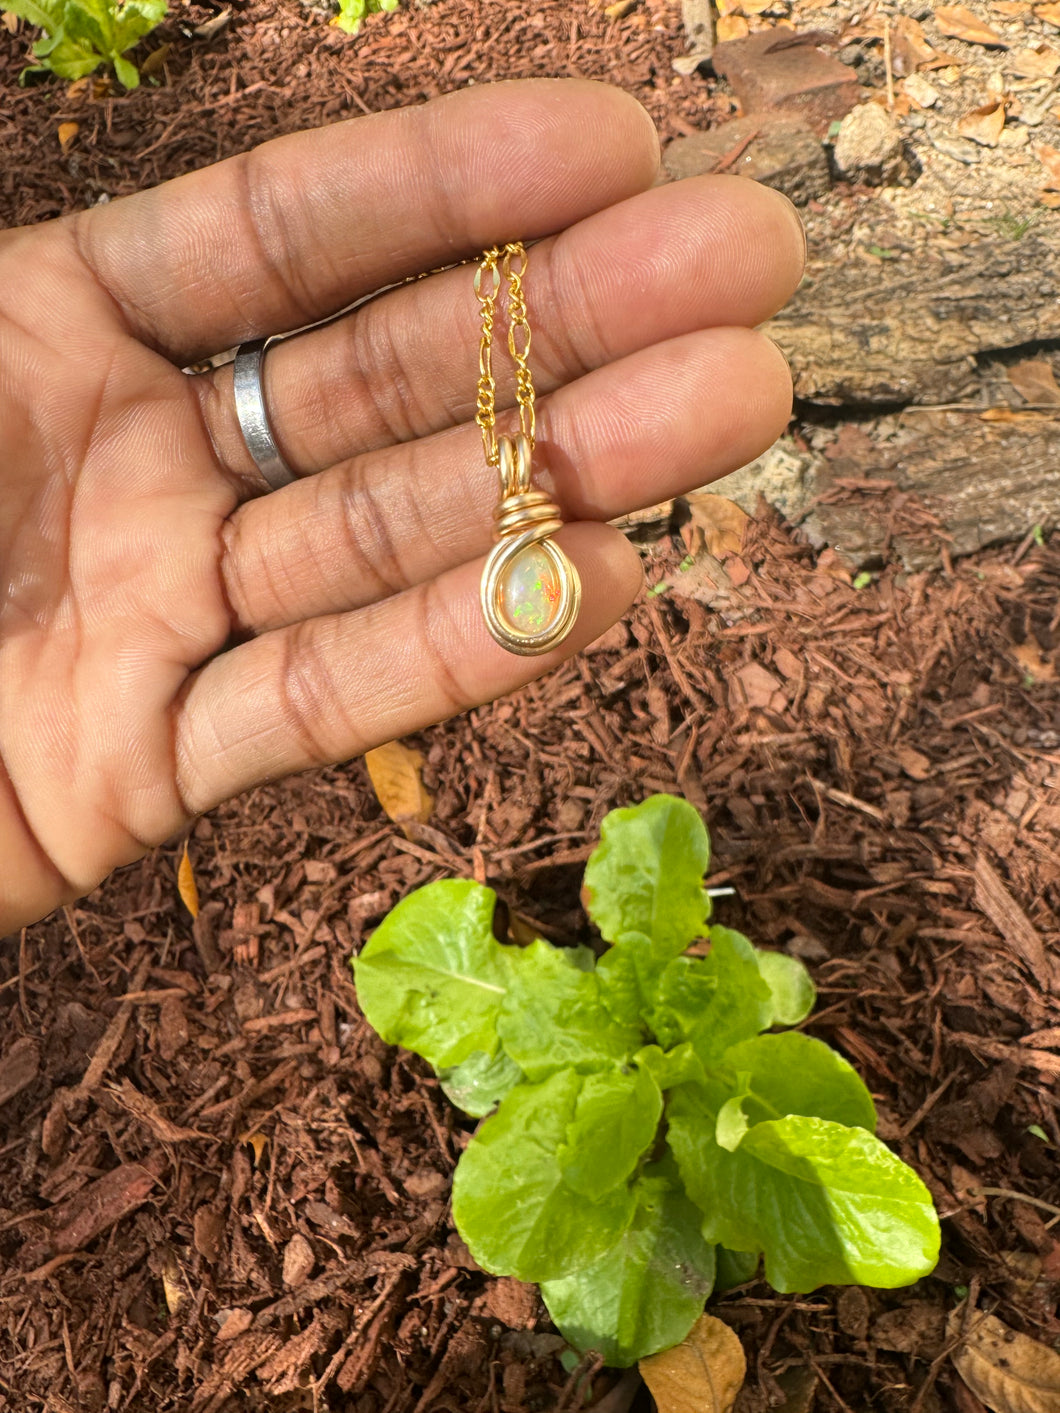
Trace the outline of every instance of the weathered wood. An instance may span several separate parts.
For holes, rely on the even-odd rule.
[[[893,533],[874,505],[856,496],[837,504],[818,503],[804,523],[812,538],[834,545],[852,564],[866,564],[892,548],[912,570],[937,565],[944,547],[952,555],[968,554],[994,542],[1021,538],[1037,524],[1048,530],[1060,524],[1060,421],[1049,417],[1012,423],[985,422],[976,414],[960,412],[907,413],[902,421],[907,431],[894,442],[880,447],[878,453],[861,459],[816,462],[813,488],[819,496],[839,479],[892,480],[901,490],[912,491],[940,520],[940,533],[905,533],[899,525]]]
[[[812,237],[806,279],[792,301],[764,330],[782,347],[791,364],[798,398],[817,403],[940,403],[964,400],[974,390],[976,355],[1060,338],[1060,222],[1051,219],[1017,239],[990,238],[963,245],[930,229],[891,259],[874,258],[863,245],[852,245],[847,235]],[[884,230],[894,219],[881,201],[880,225]]]

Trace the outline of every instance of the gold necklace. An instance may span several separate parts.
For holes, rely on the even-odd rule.
[[[499,470],[501,498],[494,513],[497,541],[484,566],[480,591],[483,612],[491,634],[506,649],[520,655],[536,655],[552,649],[567,637],[577,617],[582,587],[576,569],[552,537],[562,526],[559,509],[543,492],[533,489],[531,460],[535,442],[534,388],[528,360],[531,337],[523,286],[529,256],[521,242],[488,249],[475,273],[474,286],[482,317],[476,421],[482,432],[486,461]],[[508,349],[516,370],[519,431],[513,436],[495,434],[495,382],[492,369],[493,329],[502,276],[507,285]]]

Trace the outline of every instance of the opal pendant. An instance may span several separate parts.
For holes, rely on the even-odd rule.
[[[481,601],[487,624],[494,638],[508,650],[521,655],[534,655],[546,652],[566,638],[576,618],[580,602],[580,581],[573,564],[551,537],[561,526],[558,509],[544,493],[530,489],[530,454],[527,439],[521,435],[514,439],[498,438],[502,499],[494,515],[499,539],[486,562],[481,583]]]

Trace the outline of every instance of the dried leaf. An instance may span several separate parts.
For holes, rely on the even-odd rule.
[[[19,17],[9,10],[4,10],[0,12],[0,19],[8,33],[13,34],[17,33],[19,25]]]
[[[248,1144],[254,1152],[255,1168],[259,1166],[268,1141],[267,1135],[255,1130],[242,1133],[239,1137],[239,1142]]]
[[[1045,190],[1060,190],[1060,149],[1045,143],[1035,143],[1035,153],[1046,174]]]
[[[1032,359],[1019,362],[1008,369],[1008,379],[1028,403],[1060,405],[1060,386],[1057,385],[1051,364],[1043,359]]]
[[[434,801],[422,784],[421,772],[423,761],[421,754],[397,741],[392,741],[366,753],[365,761],[376,796],[388,817],[396,823],[403,825],[413,821],[424,823],[429,819]]]
[[[1007,42],[993,28],[982,21],[969,9],[964,5],[938,6],[934,12],[934,18],[943,34],[972,43],[1008,48]]]
[[[971,139],[983,146],[996,147],[1005,125],[1006,109],[1003,101],[996,101],[974,110],[962,117],[957,126],[957,130],[960,135]]]
[[[639,1361],[639,1370],[655,1400],[659,1413],[730,1413],[745,1378],[746,1362],[742,1346],[734,1331],[720,1320],[703,1314],[680,1345]]]
[[[169,1250],[166,1254],[163,1266],[162,1275],[163,1292],[167,1307],[171,1315],[176,1315],[186,1295],[186,1291],[180,1266],[173,1251]]]
[[[702,532],[703,543],[709,554],[718,559],[724,559],[726,555],[739,553],[742,547],[743,539],[750,518],[740,506],[727,498],[705,492],[694,492],[687,497],[691,513],[692,524]]]
[[[80,125],[77,121],[67,121],[59,124],[57,134],[63,154],[68,152],[79,131]]]
[[[1016,51],[1011,54],[1005,68],[1019,77],[1036,78],[1045,77],[1052,78],[1060,67],[1060,53],[1043,43],[1034,48]]]
[[[1050,209],[1060,209],[1060,190],[1054,190],[1046,188],[1039,193],[1038,199],[1038,203],[1045,206]]]
[[[179,865],[177,882],[179,895],[194,920],[199,916],[199,894],[189,854],[187,841],[185,840],[181,860]]]
[[[716,34],[717,42],[721,43],[746,37],[749,33],[749,26],[746,19],[737,14],[718,18],[716,26]]]
[[[1034,11],[1035,17],[1039,19],[1060,27],[1060,3],[1046,3],[1035,6]]]
[[[153,77],[164,71],[165,64],[172,47],[171,43],[163,43],[159,48],[149,53],[144,61],[140,66],[141,77]]]
[[[994,1413],[1060,1413],[1060,1354],[1041,1343],[1011,1329],[996,1317],[972,1312],[967,1333],[952,1354],[953,1364],[968,1387]],[[960,1338],[966,1307],[961,1306],[951,1314],[948,1333],[951,1339]]]
[[[919,22],[911,16],[900,15],[895,18],[892,28],[892,53],[895,72],[900,76],[914,73],[917,68],[931,64],[939,55],[927,39]]]
[[[197,26],[192,30],[192,34],[197,38],[205,40],[210,40],[227,27],[232,15],[231,7],[227,7],[203,23]]]

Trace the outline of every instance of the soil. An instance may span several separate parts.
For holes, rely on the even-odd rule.
[[[761,1281],[715,1297],[710,1308],[738,1330],[749,1359],[739,1410],[981,1410],[949,1362],[944,1320],[962,1294],[1047,1346],[1060,1338],[1060,1187],[1056,1157],[1060,1136],[1060,536],[1039,532],[952,563],[936,517],[895,487],[844,476],[830,491],[903,536],[933,544],[942,569],[911,573],[898,561],[856,578],[831,550],[815,551],[763,503],[738,553],[706,559],[687,508],[639,530],[650,587],[629,617],[583,655],[522,692],[417,737],[434,806],[428,823],[399,830],[382,812],[360,761],[258,790],[199,819],[188,841],[203,908],[194,923],[177,895],[178,844],[156,851],[80,902],[0,945],[0,1408],[15,1413],[233,1413],[237,1410],[496,1413],[620,1406],[612,1372],[568,1369],[535,1288],[483,1275],[454,1233],[446,1203],[451,1172],[471,1126],[449,1107],[423,1064],[378,1042],[359,1015],[347,960],[394,902],[436,877],[470,874],[494,886],[512,913],[554,940],[593,941],[577,899],[581,873],[606,810],[669,789],[701,807],[712,833],[719,920],[808,961],[822,996],[808,1029],[847,1055],[874,1091],[882,1135],[929,1183],[945,1221],[939,1270],[908,1291],[829,1290],[779,1297]],[[147,44],[170,44],[151,84],[126,97],[53,83],[18,89],[26,38],[0,28],[0,211],[5,224],[36,221],[154,183],[288,131],[431,96],[474,79],[574,72],[619,82],[645,102],[668,137],[725,119],[736,106],[722,84],[671,70],[685,43],[677,6],[643,5],[619,19],[557,0],[524,11],[489,0],[448,0],[371,19],[355,41],[292,2],[232,5],[230,21],[210,40],[187,35],[219,10],[183,4]],[[835,436],[856,463],[859,429],[851,424]],[[56,138],[60,121],[81,124],[67,153]]]

